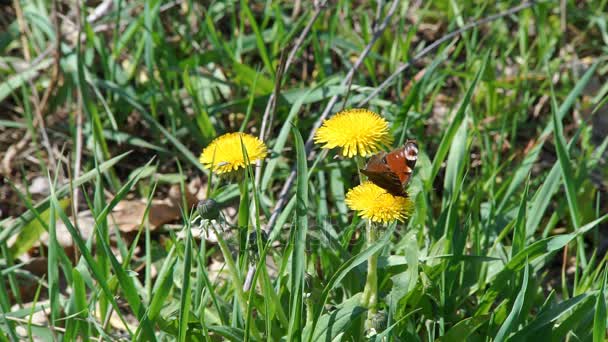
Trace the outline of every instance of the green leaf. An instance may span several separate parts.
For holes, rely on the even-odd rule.
[[[547,256],[561,249],[569,243],[579,235],[581,235],[594,228],[600,223],[608,218],[607,214],[587,224],[579,229],[578,233],[567,234],[550,237],[540,240],[529,245],[512,258],[503,268],[494,274],[488,276],[486,282],[491,284],[490,288],[484,293],[483,298],[480,302],[477,313],[486,313],[496,298],[504,289],[508,284],[513,274],[529,263],[533,262],[536,258]]]
[[[526,239],[532,236],[536,230],[547,208],[551,202],[552,197],[558,189],[560,182],[560,165],[559,161],[556,161],[548,174],[544,179],[542,186],[538,189],[533,198],[532,203],[527,213],[526,224]],[[572,151],[573,146],[580,131],[580,129],[570,141],[568,145],[568,151]]]
[[[306,255],[305,251],[308,222],[307,218],[308,210],[308,180],[307,159],[303,140],[297,128],[293,127],[292,130],[296,152],[296,169],[297,173],[296,190],[296,224],[295,226],[293,252],[291,259],[290,290],[291,290],[290,303],[290,322],[288,330],[288,340],[293,341],[300,341],[302,337],[301,335],[304,309],[303,299],[304,281],[306,261]]]
[[[575,174],[571,163],[569,154],[567,150],[561,121],[558,117],[557,111],[553,111],[552,120],[553,120],[554,136],[555,146],[566,191],[566,196],[573,225],[577,229],[580,225],[580,220],[578,204],[576,196],[575,182],[574,178]]]
[[[51,202],[49,210],[49,222],[48,226],[49,230],[48,251],[47,269],[48,279],[48,292],[50,303],[50,323],[54,325],[59,317],[58,316],[60,311],[59,300],[59,272],[58,249],[61,248],[57,242],[56,229],[56,211],[54,205],[57,202]],[[56,183],[51,181],[50,176],[48,179],[52,189]]]
[[[564,319],[559,322],[559,324],[552,329],[551,340],[555,342],[566,340],[565,336],[572,332],[578,327],[588,321],[587,318],[593,316],[594,305],[593,296],[589,296],[582,299],[579,305],[570,310],[565,312],[566,314]]]
[[[527,214],[526,210],[528,199],[529,183],[529,179],[526,183],[520,204],[516,219],[515,219],[513,235],[513,243],[511,251],[512,256],[517,254],[521,250],[525,247],[526,241],[526,230],[525,232],[526,214]]]
[[[273,92],[274,88],[274,83],[269,79],[263,76],[258,74],[255,70],[248,66],[240,63],[236,61],[232,61],[232,66],[235,73],[234,81],[243,86],[247,86],[253,89],[254,81],[257,76],[257,80],[255,83],[255,90],[254,90],[257,95],[267,95]]]
[[[324,288],[320,298],[314,311],[313,321],[311,327],[312,334],[308,341],[312,341],[312,337],[314,334],[317,323],[321,315],[326,302],[329,296],[330,291],[336,287],[340,282],[350,271],[364,262],[372,255],[376,253],[387,244],[391,236],[395,230],[396,225],[392,224],[387,230],[382,238],[378,240],[371,246],[370,246],[358,254],[352,257],[340,266],[340,267],[333,275]]]
[[[72,277],[73,281],[71,285],[74,291],[74,294],[71,299],[73,300],[69,309],[68,314],[69,316],[73,316],[77,319],[72,319],[66,320],[66,333],[64,337],[68,340],[75,340],[75,336],[80,335],[83,340],[87,340],[89,327],[86,321],[87,315],[87,308],[88,304],[85,283],[78,269],[79,268],[72,268]]]
[[[40,222],[49,222],[51,210],[50,208],[40,213],[40,214],[38,219],[31,221],[24,226],[17,235],[17,239],[9,249],[14,259],[19,257],[28,251],[40,240],[40,238],[46,230],[45,226]],[[60,207],[66,211],[71,201],[69,198],[59,201]]]
[[[594,318],[593,331],[593,342],[602,342],[606,340],[606,322],[607,316],[605,292],[605,288],[607,280],[608,271],[604,270],[604,276],[602,282],[601,287],[597,295]]]
[[[115,273],[122,292],[129,305],[138,319],[142,322],[141,326],[146,334],[146,339],[151,340],[155,340],[153,329],[146,320],[143,320],[146,310],[147,310],[140,297],[133,279],[123,265],[119,262],[109,246],[100,229],[102,221],[106,220],[107,216],[118,203],[123,200],[144,174],[146,167],[142,167],[137,174],[126,182],[123,186],[116,194],[112,200],[105,206],[95,218],[96,226],[95,232],[97,236],[97,242],[103,250],[109,261],[111,266]],[[147,166],[153,161],[151,160],[145,165]]]
[[[191,295],[190,274],[192,258],[192,239],[189,225],[185,227],[187,237],[186,240],[183,268],[183,275],[179,314],[179,330],[178,337],[181,342],[186,341],[188,333],[188,324],[191,301]],[[237,283],[236,286],[240,286]]]
[[[524,271],[524,275],[523,279],[522,286],[517,296],[512,309],[507,318],[499,330],[494,340],[496,342],[502,342],[508,337],[512,330],[516,328],[521,318],[522,312],[522,307],[524,306],[525,296],[527,290],[529,271],[530,267],[526,267]]]
[[[37,64],[23,71],[18,74],[13,75],[9,77],[4,82],[0,83],[0,103],[7,97],[14,91],[24,85],[30,80],[34,78],[38,75],[39,71],[49,68],[53,63],[53,58],[44,59]]]
[[[445,208],[455,194],[460,192],[465,165],[468,165],[467,160],[467,156],[468,146],[467,142],[469,121],[465,115],[452,141],[450,142],[448,158],[446,165],[444,184],[445,195],[443,197],[443,208]]]
[[[250,8],[249,7],[248,0],[241,0],[241,10],[249,22],[254,33],[256,40],[256,44],[261,58],[266,68],[272,75],[274,78],[274,70],[270,61],[267,50],[265,45],[264,40],[254,16]],[[281,82],[278,79],[277,82]]]
[[[497,208],[497,212],[501,212],[512,197],[513,192],[517,190],[530,172],[531,169],[539,155],[546,139],[552,132],[554,127],[551,121],[545,128],[538,139],[539,143],[535,147],[530,150],[515,173],[506,190],[502,195],[502,200]],[[581,78],[558,109],[556,114],[559,121],[561,121],[569,111],[577,98],[585,88],[587,84],[591,79],[599,63],[594,63]]]
[[[149,306],[149,309],[147,313],[147,319],[153,322],[156,320],[167,298],[170,294],[170,291],[173,286],[173,274],[174,266],[177,260],[175,253],[175,248],[172,248],[166,257],[164,262],[158,274],[153,290],[153,296]]]
[[[359,305],[361,300],[361,293],[358,293],[340,304],[338,308],[330,313],[325,314],[320,317],[314,335],[310,336],[311,330],[311,321],[307,324],[303,332],[304,340],[321,341],[332,341],[338,336],[347,332],[352,323],[356,321],[367,309]]]
[[[239,342],[243,341],[244,335],[242,330],[234,327],[226,326],[216,326],[212,325],[207,327],[208,330],[230,341]]]
[[[488,315],[481,315],[463,319],[450,328],[445,335],[438,339],[438,342],[454,342],[467,341],[468,337],[489,320],[490,316]]]
[[[583,294],[564,301],[548,309],[540,312],[535,319],[525,325],[521,330],[514,334],[511,338],[512,341],[521,341],[528,340],[529,336],[542,329],[548,325],[557,322],[562,316],[566,316],[570,311],[573,308],[591,296],[588,294]]]
[[[70,220],[63,210],[60,210],[57,199],[57,193],[52,192],[49,199],[54,202],[54,207],[59,208],[58,212],[59,216],[63,221],[75,244],[78,248],[87,265],[97,282],[106,298],[117,312],[120,313],[120,309],[109,286],[108,280],[105,276],[100,266],[95,261],[93,255],[85,242],[80,235],[80,233],[72,224]],[[129,327],[121,313],[118,315],[125,327]],[[129,331],[130,335],[133,332]]]
[[[490,54],[486,53],[484,59],[471,84],[467,90],[461,103],[456,113],[452,119],[445,133],[442,138],[432,163],[431,176],[427,181],[427,186],[430,188],[441,167],[442,164],[451,146],[452,141],[456,133],[464,119],[466,111],[469,105],[478,82],[485,68],[488,63]]]
[[[388,301],[392,313],[395,313],[400,304],[399,301],[416,287],[418,279],[418,267],[419,261],[418,252],[418,243],[416,238],[417,232],[413,230],[408,232],[404,238],[404,242],[403,249],[405,253],[405,257],[404,258],[407,265],[407,271],[396,275],[392,277],[393,285],[389,294]]]
[[[551,202],[552,197],[558,189],[560,182],[560,175],[559,162],[556,162],[548,174],[544,179],[542,186],[538,189],[533,198],[526,221],[526,238],[531,237],[537,229],[544,215],[546,210]]]
[[[73,187],[76,188],[95,178],[99,172],[104,172],[108,170],[129,154],[131,152],[127,152],[104,162],[100,164],[97,168],[90,171],[73,180]],[[25,225],[33,220],[36,216],[33,210],[29,210],[24,213],[16,220],[7,229],[0,231],[0,243],[4,243],[11,236],[23,229]],[[55,195],[57,199],[66,196],[70,191],[70,185],[68,184],[55,189]],[[34,209],[38,212],[45,211],[49,206],[51,199],[51,195],[37,204]],[[57,208],[61,208],[60,203],[57,207]]]
[[[575,175],[566,146],[561,119],[558,119],[558,116],[553,91],[551,97],[552,101],[553,113],[552,117],[554,132],[554,138],[556,150],[560,166],[563,181],[566,192],[566,197],[569,209],[570,217],[575,231],[578,231],[581,224],[581,213],[578,205],[577,192],[577,185],[575,179],[574,180]],[[582,236],[578,236],[577,239],[578,256],[582,265],[586,268],[587,264]]]

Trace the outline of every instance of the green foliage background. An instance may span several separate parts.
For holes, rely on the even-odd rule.
[[[330,1],[324,8],[305,1],[127,1],[80,2],[16,0],[0,4],[0,156],[11,165],[3,170],[0,228],[0,340],[100,338],[110,340],[366,340],[515,341],[541,339],[602,342],[606,337],[606,152],[608,9],[606,1],[539,1],[520,11],[471,27],[465,25],[521,4],[513,2],[449,1],[399,1],[384,30],[376,33],[394,2]],[[267,245],[259,239],[254,291],[240,290],[251,264],[244,262],[247,251],[229,244],[203,243],[189,232],[198,225],[194,208],[182,207],[182,220],[152,232],[145,220],[134,235],[124,240],[107,216],[120,201],[132,197],[151,200],[166,195],[168,187],[198,177],[209,183],[208,173],[198,162],[199,151],[218,135],[239,130],[259,135],[267,106],[274,89],[281,89],[265,124],[270,155],[259,170],[249,170],[243,185],[213,177],[207,194],[223,209],[238,208],[238,220],[259,231],[269,222],[285,182],[292,182]],[[355,163],[306,144],[324,112],[362,106],[389,119],[396,146],[407,138],[417,139],[421,153],[409,191],[417,208],[407,224],[383,226],[378,241],[368,248],[363,241],[364,223],[344,206],[344,194],[358,182]],[[368,256],[379,252],[379,303],[374,332],[364,327],[368,310],[360,306]],[[96,223],[88,240],[70,218],[73,190],[78,188]],[[48,247],[33,250],[48,260],[44,276],[30,271],[24,257],[48,230]],[[210,273],[210,259],[238,257],[230,281]],[[50,179],[49,196],[30,195],[27,182],[38,176]],[[56,228],[62,221],[76,246],[68,251],[58,244]],[[310,24],[289,68],[280,73],[281,65]],[[467,29],[429,52],[423,50],[452,31]],[[33,282],[34,300],[24,301],[19,289]],[[378,87],[406,62],[412,63],[386,87]],[[371,41],[371,49],[349,80],[348,74]],[[35,313],[44,313],[46,323],[32,322]],[[22,139],[28,143],[9,158]]]

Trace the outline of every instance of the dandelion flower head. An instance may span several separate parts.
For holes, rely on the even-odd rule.
[[[389,223],[396,220],[402,222],[409,218],[413,209],[413,202],[408,197],[396,196],[389,193],[384,189],[369,181],[367,181],[352,189],[347,193],[345,202],[350,209],[357,211],[358,215],[373,222]]]
[[[393,140],[389,132],[389,125],[387,121],[379,115],[366,109],[350,109],[338,113],[331,118],[324,121],[323,125],[318,130],[314,139],[317,144],[323,144],[323,148],[331,149],[338,147],[342,149],[342,155],[351,158],[357,155],[364,157],[374,154],[381,150],[383,145],[390,146]]]
[[[241,168],[245,168],[247,165],[243,152],[243,146],[247,154],[249,161],[252,162],[263,159],[267,154],[267,146],[259,139],[249,134],[239,132],[235,133],[227,133],[213,140],[202,152],[199,159],[200,163],[206,168],[218,174],[230,173]]]

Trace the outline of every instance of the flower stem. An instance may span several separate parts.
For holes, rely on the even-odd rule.
[[[248,236],[250,232],[249,221],[249,195],[247,186],[247,182],[243,181],[239,184],[240,195],[240,199],[238,213],[238,218],[237,222],[238,226],[239,250],[237,261],[240,270],[244,269],[248,263],[247,260],[247,242]]]
[[[368,258],[368,267],[366,281],[362,297],[361,305],[369,309],[368,316],[373,316],[376,311],[377,300],[378,284],[377,266],[378,258],[378,253],[375,253]],[[367,220],[366,227],[367,247],[373,245],[376,239],[376,231],[369,220],[368,222]]]
[[[377,270],[378,252],[368,257],[368,267],[366,281],[361,301],[361,305],[366,308],[368,308],[368,319],[366,322],[366,327],[375,314],[377,310],[378,280]],[[376,230],[371,221],[367,219],[366,226],[367,247],[372,246],[376,240]],[[365,176],[359,171],[365,167],[365,160],[358,156],[355,158],[357,165],[357,169],[361,185],[363,184]]]
[[[377,272],[378,253],[375,253],[368,258],[368,265],[367,276],[361,303],[363,306],[369,309],[368,314],[370,317],[375,314],[377,301],[377,286],[378,281]],[[373,245],[376,239],[376,231],[369,219],[366,223],[366,229],[367,247]],[[357,169],[361,185],[364,181],[364,175],[359,171],[365,167],[365,160],[358,156],[355,158],[357,165]]]
[[[246,301],[240,278],[239,272],[237,268],[229,248],[223,238],[221,230],[216,227],[217,223],[213,222],[212,226],[216,235],[220,249],[224,258],[229,273],[232,280],[239,304],[244,314],[245,310],[247,301]]]
[[[357,155],[355,158],[356,163],[357,167],[357,172],[359,176],[360,184],[364,184],[362,183],[366,180],[364,178],[365,176],[359,171],[365,167],[365,159]]]

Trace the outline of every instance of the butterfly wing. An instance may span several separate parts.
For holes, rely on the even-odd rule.
[[[388,172],[380,173],[376,172],[372,172],[362,169],[361,172],[368,177],[368,179],[374,183],[387,191],[392,194],[396,196],[405,196],[401,183],[399,179],[395,174]]]
[[[363,174],[367,176],[369,180],[394,195],[399,196],[405,196],[405,195],[400,177],[390,169],[389,165],[387,165],[384,152],[371,157],[365,168],[360,170]]]
[[[417,160],[418,151],[417,144],[413,140],[408,140],[403,148],[392,152],[386,155],[385,159],[387,167],[399,178],[402,188],[406,187],[410,180]]]
[[[400,158],[389,158],[392,156],[387,156],[387,166],[399,181],[401,186],[404,187],[408,184],[412,176],[413,170],[410,166],[405,163],[404,159]]]

